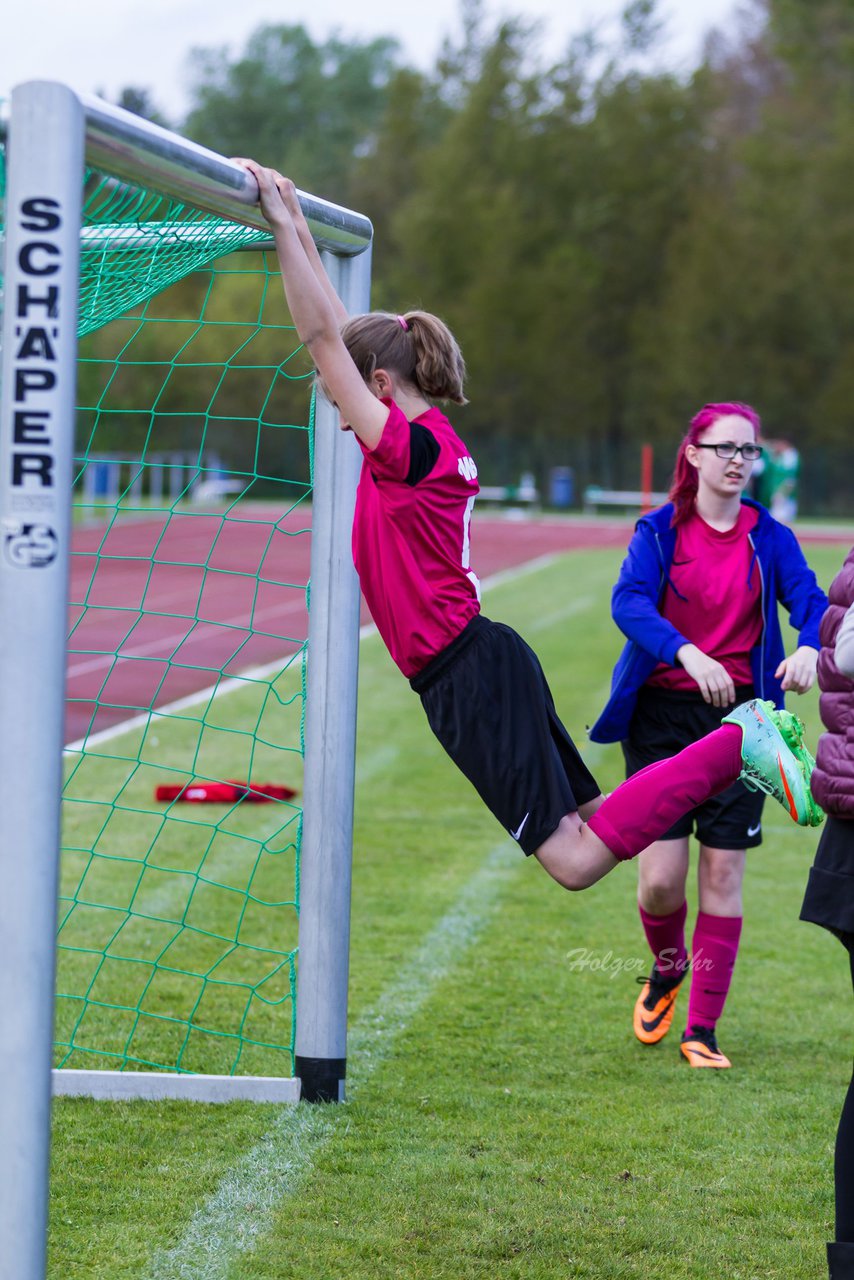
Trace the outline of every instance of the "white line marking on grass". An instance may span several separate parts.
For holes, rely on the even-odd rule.
[[[134,644],[129,652],[120,648],[113,651],[95,654],[84,661],[69,664],[67,674],[69,679],[112,665],[119,661],[139,660],[163,653],[171,658],[179,647],[192,639],[193,643],[204,642],[209,632],[218,637],[222,629],[247,630],[247,612],[253,625],[269,617],[280,617],[285,614],[305,612],[306,606],[304,600],[258,610],[253,613],[249,610],[223,619],[211,619],[180,615],[187,625],[183,630],[170,633],[143,644]],[[146,612],[141,606],[138,613],[142,615]],[[126,636],[122,638],[122,645],[128,640]],[[91,650],[81,650],[81,656]],[[151,612],[162,612],[159,607]]]
[[[206,1204],[197,1210],[177,1244],[170,1249],[159,1251],[152,1259],[144,1280],[216,1280],[230,1276],[233,1261],[241,1254],[253,1249],[258,1238],[269,1226],[273,1215],[283,1199],[296,1191],[310,1171],[315,1156],[332,1136],[339,1115],[331,1115],[331,1107],[290,1105],[283,1108],[277,1121],[260,1140],[226,1176]]]
[[[481,582],[482,590],[486,591],[522,576],[542,570],[549,567],[557,561],[562,553],[548,553],[519,565],[497,572]]]
[[[366,1010],[349,1032],[348,1062],[352,1058],[350,1077],[355,1088],[363,1085],[373,1069],[385,1059],[397,1034],[404,1030],[442,981],[458,968],[466,952],[477,940],[492,917],[504,890],[527,862],[515,844],[503,840],[490,852],[459,894],[456,901],[427,935],[405,965],[387,985],[373,1009]]]
[[[237,676],[225,678],[217,684],[198,691],[129,718],[105,729],[68,744],[64,748],[65,753],[81,752],[146,726],[156,718],[173,716],[192,707],[217,700],[221,697],[246,688],[248,683],[268,681],[271,676],[282,674],[287,666],[295,662],[294,654],[300,652],[296,650],[273,662],[248,669]]]
[[[571,617],[588,610],[597,603],[597,598],[590,595],[575,598],[560,609],[537,619],[525,626],[526,633],[532,633],[545,630]]]
[[[152,1259],[144,1280],[227,1280],[237,1256],[252,1250],[260,1237],[272,1226],[272,1219],[283,1199],[295,1193],[311,1172],[314,1159],[348,1120],[346,1107],[296,1105],[284,1107],[267,1133],[226,1175],[209,1200],[196,1211],[179,1241],[171,1249],[159,1251]],[[452,905],[382,992],[374,1007],[365,1011],[350,1030],[348,1058],[352,1065],[349,1078],[352,1091],[362,1088],[389,1055],[398,1035],[405,1030],[444,979],[457,969],[494,916],[504,890],[526,862],[516,846],[505,840],[491,850]]]
[[[292,653],[264,665],[251,668],[237,676],[224,679],[218,683],[169,703],[131,717],[112,726],[66,745],[63,751],[72,753],[89,749],[145,726],[155,717],[175,715],[194,706],[213,701],[245,687],[247,682],[266,680],[282,671],[285,658],[294,658]],[[485,590],[550,566],[560,556],[554,552],[508,570],[499,572],[484,580],[481,587]],[[360,627],[360,641],[377,634],[376,627],[372,622]]]

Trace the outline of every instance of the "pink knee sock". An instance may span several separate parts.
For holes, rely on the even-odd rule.
[[[659,974],[665,978],[683,977],[687,966],[687,954],[684,929],[687,912],[687,903],[683,901],[682,905],[675,911],[667,915],[659,916],[649,913],[639,903],[639,912],[647,940],[655,958],[655,963]]]
[[[724,790],[738,778],[742,767],[741,750],[743,735],[739,725],[726,724],[670,758],[651,765],[632,776],[609,796],[588,821],[589,828],[599,837],[617,860],[628,860],[666,833],[678,818],[710,797]]]
[[[698,1025],[714,1029],[722,1013],[729,989],[737,955],[742,925],[742,917],[721,917],[699,911],[692,942],[692,979],[687,1019],[688,1028]]]

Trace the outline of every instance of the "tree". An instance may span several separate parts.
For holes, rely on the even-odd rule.
[[[666,265],[662,305],[649,324],[644,370],[659,432],[709,399],[746,399],[759,407],[769,434],[791,435],[804,445],[845,440],[849,431],[849,354],[854,312],[850,264],[854,258],[854,226],[851,221],[854,112],[847,91],[833,92],[836,65],[815,25],[818,17],[839,20],[840,5],[803,6],[788,0],[770,5],[770,25],[754,28],[749,39],[711,47],[711,59],[694,80],[708,104],[703,175],[687,219],[675,234]],[[796,30],[811,48],[789,41]],[[808,65],[818,79],[800,73]]]
[[[442,101],[435,82],[417,71],[402,67],[394,73],[387,87],[383,111],[373,135],[363,148],[356,162],[351,185],[352,201],[355,208],[369,211],[374,229],[374,295],[379,306],[385,305],[383,299],[394,287],[395,264],[401,264],[409,251],[409,244],[396,242],[394,228],[395,213],[414,193],[422,191],[422,173],[424,158],[441,137],[452,115],[451,108]]]
[[[118,106],[151,122],[169,128],[169,122],[154,103],[149,88],[137,86],[125,86],[120,92],[117,102]]]
[[[351,177],[359,152],[369,144],[383,112],[389,83],[397,67],[397,43],[388,37],[365,42],[345,43],[335,37],[316,45],[302,26],[266,25],[255,30],[242,54],[234,61],[226,48],[194,50],[191,56],[194,105],[184,125],[188,136],[226,155],[250,155],[293,176],[299,186],[340,203],[348,203]]]

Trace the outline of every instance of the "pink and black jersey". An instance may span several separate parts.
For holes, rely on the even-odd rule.
[[[695,511],[678,529],[674,556],[660,611],[681,635],[724,666],[736,686],[747,686],[752,683],[751,652],[758,643],[762,630],[761,585],[749,536],[758,519],[758,510],[742,503],[735,526],[725,532],[714,529]],[[696,690],[697,684],[682,667],[662,663],[650,676],[648,684],[662,688]]]
[[[394,401],[384,401],[390,409],[380,441],[372,451],[360,444],[364,458],[356,500],[352,539],[354,562],[371,615],[395,663],[409,679],[416,674],[454,639],[479,611],[479,583],[470,566],[470,526],[473,504],[479,489],[475,464],[444,414],[433,407],[410,423]]]

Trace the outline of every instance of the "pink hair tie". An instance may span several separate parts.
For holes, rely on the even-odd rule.
[[[397,315],[397,320],[401,327],[405,331],[409,331],[410,326],[406,318],[402,315]]]

